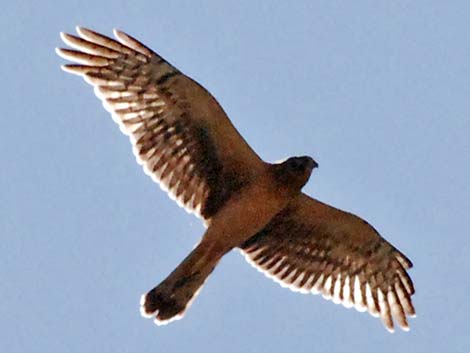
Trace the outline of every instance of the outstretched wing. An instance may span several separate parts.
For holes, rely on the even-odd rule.
[[[120,31],[114,30],[115,40],[84,28],[77,27],[78,36],[61,33],[62,40],[74,49],[56,49],[59,55],[78,64],[63,65],[64,70],[81,76],[94,87],[95,93],[102,101],[104,106],[112,115],[124,134],[129,135],[138,162],[143,165],[145,172],[185,208],[206,220],[210,219],[230,196],[245,184],[262,165],[262,161],[239,134],[215,99],[199,84],[183,74],[158,55],[132,37]]]
[[[413,284],[406,270],[412,266],[411,262],[400,252],[379,235],[374,228],[365,221],[354,215],[334,208],[301,194],[282,211],[261,231],[244,243],[241,248],[249,262],[269,277],[294,290],[306,293],[321,293],[326,299],[330,299],[347,307],[355,306],[359,311],[367,311],[375,316],[380,316],[385,326],[389,331],[393,331],[393,317],[404,330],[409,330],[407,315],[414,316],[415,312],[410,298],[414,292]]]

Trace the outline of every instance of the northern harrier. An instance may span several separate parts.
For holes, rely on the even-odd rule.
[[[125,134],[130,137],[138,163],[142,165],[146,173],[174,198],[180,206],[202,218],[207,229],[200,243],[165,280],[141,297],[141,314],[146,317],[155,317],[156,324],[164,324],[181,317],[221,258],[232,249],[239,248],[251,264],[282,285],[303,293],[319,293],[334,302],[379,316],[388,330],[393,331],[393,318],[403,329],[408,330],[407,317],[415,314],[411,299],[414,289],[407,271],[412,265],[406,256],[381,237],[373,227],[359,217],[324,204],[300,192],[317,163],[310,157],[292,157],[278,164],[266,163],[252,150],[232,124],[221,107],[208,91],[137,40],[118,30],[114,30],[115,40],[78,26],[78,36],[61,33],[63,41],[74,49],[56,49],[59,55],[78,64],[63,65],[64,70],[81,76],[94,87],[95,92]]]

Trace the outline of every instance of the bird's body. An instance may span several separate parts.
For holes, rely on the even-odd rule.
[[[241,245],[264,228],[273,218],[277,214],[288,205],[291,200],[299,194],[301,188],[308,179],[312,170],[317,165],[310,157],[295,157],[295,161],[300,160],[306,167],[298,173],[290,174],[278,170],[289,169],[289,161],[279,165],[265,163],[258,174],[254,177],[226,202],[207,224],[208,228],[196,248],[168,278],[141,299],[143,316],[153,315],[158,309],[158,323],[163,324],[180,317],[194,296],[223,256],[232,249]],[[285,178],[279,178],[281,174]],[[168,302],[169,297],[173,298]]]
[[[291,182],[283,182],[279,179],[274,170],[277,167],[266,163],[261,171],[249,184],[244,187],[237,193],[232,196],[213,218],[209,221],[209,228],[204,237],[207,241],[215,243],[219,242],[225,245],[228,250],[241,244],[259,231],[278,213],[285,208],[292,198],[298,195],[303,184]],[[308,175],[305,179],[306,183],[312,169],[309,167],[307,170]]]
[[[95,92],[125,134],[129,135],[138,161],[147,173],[182,206],[202,218],[207,229],[201,241],[179,266],[161,283],[142,297],[140,310],[144,316],[153,317],[158,325],[181,317],[221,258],[232,249],[240,248],[249,262],[270,277],[293,289],[306,293],[319,293],[335,302],[380,316],[386,327],[393,331],[393,317],[403,329],[408,329],[407,317],[415,314],[411,299],[414,289],[406,270],[412,265],[405,256],[379,235],[375,229],[359,217],[324,204],[302,193],[302,188],[317,165],[311,157],[292,157],[281,163],[273,164],[264,162],[251,148],[233,126],[221,107],[209,92],[141,43],[123,32],[115,31],[117,41],[87,29],[77,28],[79,37],[62,33],[63,40],[76,50],[58,49],[58,54],[79,64],[64,65],[65,70],[81,76],[95,87]]]

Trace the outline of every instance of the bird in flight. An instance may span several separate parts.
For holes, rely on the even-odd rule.
[[[90,84],[124,134],[130,137],[136,159],[147,174],[181,206],[200,217],[207,229],[198,245],[168,277],[141,297],[141,314],[152,319],[158,324],[164,324],[182,317],[222,257],[237,247],[253,266],[283,286],[302,293],[320,294],[325,298],[379,317],[387,329],[393,333],[395,321],[404,331],[409,329],[407,318],[416,315],[411,298],[415,290],[407,271],[412,265],[408,258],[383,238],[369,223],[350,213],[334,208],[306,195],[301,190],[318,164],[309,156],[293,157],[275,164],[264,162],[251,148],[235,128],[220,105],[208,91],[137,40],[121,31],[115,29],[113,39],[88,29],[77,27],[78,36],[61,33],[61,39],[73,49],[56,49],[60,56],[75,63],[61,66],[66,71],[81,76]]]

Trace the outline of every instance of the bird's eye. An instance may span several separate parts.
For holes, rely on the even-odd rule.
[[[302,161],[298,159],[292,159],[289,164],[290,169],[291,169],[295,171],[300,171],[304,169],[304,163],[302,163]]]

